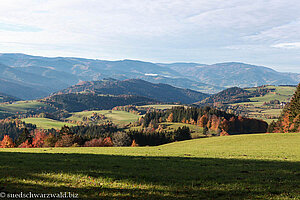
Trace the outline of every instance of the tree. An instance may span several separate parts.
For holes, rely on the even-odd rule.
[[[84,147],[103,147],[104,145],[103,146],[103,142],[102,138],[96,139],[98,138],[95,138],[89,141],[86,141],[84,145]]]
[[[275,129],[276,125],[276,123],[274,120],[268,125],[268,129],[267,132],[269,133],[273,133]]]
[[[173,122],[173,113],[170,113],[170,114],[167,119],[167,122]]]
[[[104,148],[105,147],[112,147],[113,145],[113,143],[110,137],[106,137],[103,141]]]
[[[1,142],[1,146],[0,144],[1,148],[12,148],[16,145],[12,142],[14,141],[8,136],[10,135],[4,135],[4,137],[2,141]]]
[[[135,142],[137,141],[133,140],[131,146],[131,147],[135,147],[140,146]]]
[[[24,128],[22,133],[20,135],[16,141],[16,145],[18,146],[27,141],[29,144],[32,144],[32,135],[31,137],[30,133],[27,128]]]
[[[55,145],[58,139],[52,134],[51,133],[45,138],[44,143],[44,147],[55,147]]]
[[[112,141],[114,146],[130,146],[130,145],[132,142],[131,138],[129,136],[126,132],[117,132],[113,134],[112,137]]]
[[[32,145],[27,139],[26,141],[19,145],[18,148],[31,148],[32,146]]]
[[[208,128],[205,126],[203,129],[203,135],[207,136],[208,132]]]
[[[35,135],[32,142],[33,147],[37,147],[38,148],[43,147],[45,140],[47,137],[46,133],[40,130],[36,130],[35,133]]]
[[[74,136],[72,135],[64,134],[60,137],[62,138],[60,139],[56,142],[55,147],[69,147],[73,145],[74,141]]]

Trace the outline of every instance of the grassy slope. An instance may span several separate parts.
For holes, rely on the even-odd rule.
[[[125,198],[154,199],[178,198],[185,199],[191,198],[198,199],[300,199],[299,163],[300,159],[300,134],[256,134],[254,135],[243,135],[207,138],[173,143],[156,147],[69,148],[25,149],[0,149],[1,168],[6,170],[0,170],[0,183],[6,182],[5,191],[10,192],[30,191],[51,193],[52,192],[67,191],[79,193],[79,197],[101,197],[102,199]]]
[[[81,121],[83,117],[90,117],[92,114],[94,112],[104,115],[110,120],[114,123],[120,125],[129,124],[130,122],[134,122],[138,120],[140,116],[138,115],[123,111],[111,111],[110,113],[110,110],[101,110],[99,111],[88,111],[72,113],[72,116],[68,118],[69,120],[80,121]]]
[[[54,128],[55,129],[61,129],[61,127],[65,125],[70,126],[74,126],[74,124],[63,122],[58,121],[56,120],[45,118],[26,118],[21,120],[25,122],[25,123],[29,123],[34,124],[39,128],[48,129]]]
[[[0,104],[0,111],[4,111],[14,113],[19,112],[25,112],[29,109],[37,108],[42,106],[46,106],[46,105],[40,102],[34,101],[19,101],[12,104]]]

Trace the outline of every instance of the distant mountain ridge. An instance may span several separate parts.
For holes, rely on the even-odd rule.
[[[173,63],[169,64],[145,62],[134,60],[109,61],[68,57],[57,57],[51,58],[47,57],[33,56],[22,54],[6,54],[2,53],[0,56],[0,91],[23,99],[34,99],[47,96],[52,93],[68,87],[82,81],[93,81],[100,80],[104,78],[114,78],[119,80],[132,79],[140,79],[156,83],[163,83],[182,88],[186,88],[199,91],[206,93],[215,93],[227,88],[236,86],[239,87],[251,87],[268,84],[279,85],[297,85],[300,81],[300,74],[294,73],[284,73],[278,72],[269,68],[241,63],[222,63],[210,65],[194,63]]]
[[[0,93],[0,103],[10,102],[14,102],[15,101],[22,100],[16,97],[11,96],[3,93]]]
[[[188,104],[196,102],[204,99],[210,95],[188,89],[183,89],[174,87],[170,85],[161,83],[157,84],[152,83],[139,79],[129,79],[121,81],[113,79],[105,79],[100,81],[89,81],[81,83],[60,91],[58,94],[62,93],[67,94],[69,93],[84,92],[99,94],[120,95],[129,95],[142,96],[164,102],[179,102]]]

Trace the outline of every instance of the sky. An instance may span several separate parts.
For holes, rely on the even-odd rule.
[[[155,62],[195,62],[203,64],[210,64],[224,62],[242,62],[270,67],[278,71],[300,73],[300,0],[174,0],[55,0],[0,0],[0,53],[23,53],[33,55],[57,57],[58,56],[92,58],[104,60],[114,60],[131,59]]]

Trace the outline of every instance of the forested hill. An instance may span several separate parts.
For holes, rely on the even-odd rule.
[[[59,92],[58,94],[64,94],[80,92],[93,93],[98,94],[121,95],[131,95],[142,96],[164,102],[179,102],[187,104],[196,102],[204,99],[210,95],[203,93],[195,91],[189,89],[185,89],[177,88],[167,84],[156,84],[152,83],[139,79],[129,79],[121,81],[113,79],[105,79],[100,81],[92,81],[82,82],[79,84],[70,87]]]
[[[153,103],[158,103],[155,100],[144,97],[129,95],[120,95],[116,96],[112,95],[101,95],[90,93],[83,93],[85,94],[77,93],[70,93],[68,94],[57,94],[42,100],[42,101],[55,107],[59,109],[65,110],[69,112],[75,112],[87,110],[111,109],[116,106],[135,105],[143,105]]]
[[[15,97],[2,93],[0,93],[0,103],[9,102],[10,102],[21,100],[19,98]]]
[[[200,102],[201,104],[205,104],[222,103],[235,103],[249,101],[248,97],[249,98],[251,96],[249,91],[236,87],[232,87],[222,91],[207,98]]]
[[[271,132],[300,132],[300,83],[299,83],[296,90],[294,95],[292,98],[290,103],[286,105],[280,117],[277,122],[274,122],[270,125],[269,130]]]
[[[241,89],[243,88],[235,87],[229,88],[211,96],[197,103],[197,104],[204,105],[212,105],[217,103],[226,104],[230,104],[244,102],[251,102],[250,98],[256,97],[260,97],[268,94],[275,93],[276,93],[276,88],[269,86],[258,86],[260,87],[247,88]]]

